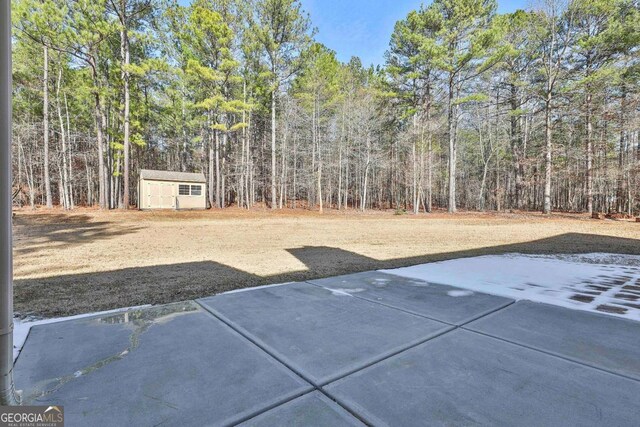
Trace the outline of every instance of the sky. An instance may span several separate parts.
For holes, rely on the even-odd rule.
[[[301,0],[304,8],[310,15],[312,24],[318,31],[315,39],[336,52],[339,60],[345,62],[353,56],[359,56],[364,66],[383,64],[384,58],[394,26],[397,21],[405,18],[410,11],[418,9],[423,2],[429,2],[421,0]],[[498,12],[505,13],[526,8],[528,0],[498,0]]]
[[[337,53],[338,60],[347,63],[352,56],[359,56],[364,66],[384,64],[384,54],[387,49],[394,26],[397,21],[405,18],[411,10],[417,10],[422,3],[428,4],[431,0],[301,0],[304,10],[310,14],[312,24],[318,31],[315,39]],[[507,13],[526,8],[530,0],[498,0],[498,12]],[[191,0],[180,0],[180,4],[188,4]]]

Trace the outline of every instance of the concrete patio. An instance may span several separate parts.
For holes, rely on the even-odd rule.
[[[33,327],[15,366],[17,388],[22,389],[24,404],[64,404],[67,425],[320,425],[599,425],[634,426],[639,424],[638,400],[640,395],[640,322],[473,292],[377,272],[370,272],[306,282],[272,286],[219,295],[199,300]]]

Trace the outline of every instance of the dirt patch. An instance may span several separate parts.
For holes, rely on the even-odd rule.
[[[15,309],[23,315],[59,316],[143,304],[155,304],[190,299],[244,287],[322,277],[380,268],[391,268],[460,257],[517,252],[524,253],[580,253],[599,252],[640,254],[640,224],[628,221],[597,221],[583,215],[556,215],[549,217],[531,213],[487,214],[470,213],[448,214],[395,215],[391,212],[343,212],[331,211],[321,215],[316,212],[284,210],[275,212],[259,209],[248,211],[236,209],[184,212],[107,212],[85,209],[70,213],[59,210],[17,211],[14,219]]]

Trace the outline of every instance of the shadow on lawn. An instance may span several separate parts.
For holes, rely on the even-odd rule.
[[[69,246],[80,245],[101,239],[106,239],[135,232],[143,227],[128,226],[106,221],[92,221],[91,217],[87,215],[48,214],[39,214],[19,215],[14,218],[13,225],[16,231],[14,239],[16,246],[14,250],[15,254],[37,253],[41,250],[56,248],[62,249]],[[21,243],[24,237],[29,243]]]
[[[596,235],[571,233],[529,242],[468,250],[386,260],[378,260],[338,248],[328,247],[310,247],[294,248],[287,250],[306,265],[306,269],[265,277],[259,276],[218,263],[209,261],[122,269],[108,272],[59,276],[50,278],[18,280],[15,284],[15,310],[22,315],[33,314],[48,316],[59,316],[145,304],[158,304],[203,297],[230,290],[267,284],[305,280],[377,269],[395,268],[418,264],[457,258],[509,253],[550,254],[575,254],[597,252],[624,254],[640,254],[640,241],[633,239]]]

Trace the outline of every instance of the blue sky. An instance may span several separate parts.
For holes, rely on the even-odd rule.
[[[305,10],[310,14],[312,23],[318,29],[317,40],[336,52],[339,60],[346,62],[353,56],[359,56],[365,65],[384,63],[384,53],[388,47],[389,40],[396,22],[405,17],[412,10],[418,9],[422,3],[430,3],[420,0],[301,0]],[[504,13],[526,8],[528,0],[498,0],[499,6],[499,12]]]
[[[359,56],[365,66],[382,64],[395,23],[399,20],[405,18],[410,11],[418,9],[422,3],[430,3],[430,0],[301,0],[304,8],[310,15],[313,26],[318,29],[317,40],[336,52],[339,60],[346,62],[353,56]],[[526,8],[529,0],[498,0],[498,12],[505,13]],[[191,0],[179,0],[183,4],[188,4]]]

